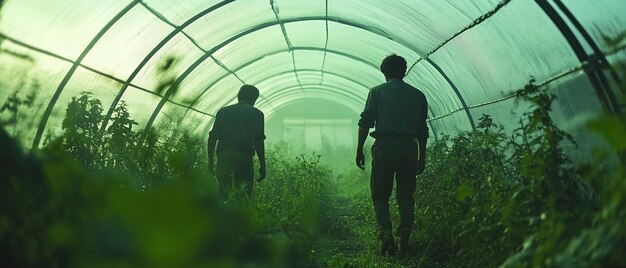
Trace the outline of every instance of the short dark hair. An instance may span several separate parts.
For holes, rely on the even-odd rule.
[[[249,85],[242,85],[240,89],[237,96],[240,101],[243,100],[251,104],[252,104],[256,101],[259,96],[259,91],[255,86]]]
[[[395,54],[391,54],[384,59],[381,64],[380,67],[381,72],[385,75],[386,78],[391,79],[398,78],[402,79],[405,75],[406,70],[407,68],[407,64],[406,60],[402,57]]]

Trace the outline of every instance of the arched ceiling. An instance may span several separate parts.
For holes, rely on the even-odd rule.
[[[429,101],[430,117],[450,121],[443,125],[462,130],[475,127],[471,108],[506,96],[526,83],[531,77],[539,81],[546,81],[567,70],[586,64],[555,22],[546,10],[554,2],[570,8],[584,26],[598,25],[609,32],[620,32],[626,24],[618,10],[626,6],[623,1],[606,0],[590,3],[554,0],[399,1],[333,0],[249,0],[227,1],[205,0],[173,1],[168,0],[104,1],[51,0],[44,3],[8,0],[0,17],[0,34],[13,45],[22,46],[42,54],[34,57],[42,62],[59,62],[45,66],[61,70],[43,95],[50,100],[39,115],[41,119],[32,146],[37,147],[46,128],[58,128],[56,122],[70,99],[87,79],[85,72],[93,71],[99,76],[90,85],[98,85],[108,118],[119,103],[125,100],[132,112],[141,114],[139,121],[145,129],[158,124],[162,113],[175,114],[182,120],[196,120],[198,114],[209,119],[219,108],[234,101],[237,89],[243,84],[254,84],[261,89],[260,108],[270,113],[291,101],[303,98],[330,98],[356,110],[363,105],[368,89],[382,82],[383,78],[378,69],[379,61],[393,52],[406,58],[410,68],[405,79],[425,93]],[[171,58],[177,59],[171,68],[159,73],[163,62]],[[165,78],[171,79],[172,86],[157,90]],[[446,116],[457,111],[465,111],[459,116]],[[104,83],[99,80],[112,80],[116,83]],[[90,90],[88,81],[82,90]]]

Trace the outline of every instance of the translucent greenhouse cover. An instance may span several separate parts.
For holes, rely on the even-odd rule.
[[[524,110],[509,97],[533,79],[558,93],[561,110],[576,112],[556,116],[564,122],[582,113],[601,111],[602,107],[584,70],[586,62],[577,53],[572,40],[579,41],[586,56],[595,53],[575,24],[579,23],[601,50],[608,54],[602,35],[615,35],[626,30],[626,1],[620,0],[431,0],[427,1],[329,0],[249,0],[227,1],[197,0],[175,1],[171,0],[115,1],[87,0],[4,0],[0,15],[0,67],[0,101],[4,101],[26,83],[37,92],[36,109],[22,125],[21,138],[37,147],[47,133],[58,134],[68,101],[85,90],[91,92],[102,101],[105,114],[124,101],[141,128],[174,123],[199,135],[205,135],[217,110],[236,101],[236,92],[242,84],[254,84],[262,91],[258,106],[269,116],[298,99],[325,99],[359,113],[370,88],[385,81],[378,67],[384,56],[395,53],[407,59],[409,67],[405,81],[421,89],[428,97],[431,137],[441,133],[452,134],[475,127],[475,122],[483,113],[492,114],[506,127],[513,127],[512,111]],[[158,86],[169,78],[174,84],[164,89]],[[560,25],[573,31],[574,37],[569,39]],[[566,96],[589,96],[584,102]],[[169,60],[172,66],[164,72],[162,67]],[[550,8],[564,24],[550,16]],[[565,12],[570,12],[576,23]]]

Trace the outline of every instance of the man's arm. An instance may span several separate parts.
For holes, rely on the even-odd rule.
[[[214,163],[214,155],[217,139],[216,139],[214,134],[212,132],[209,134],[208,143],[208,166],[209,172],[212,176],[213,175],[215,174]]]
[[[254,126],[254,135],[253,142],[257,156],[259,160],[259,178],[256,182],[260,182],[266,178],[266,169],[265,152],[264,139],[265,141],[264,126],[264,113],[260,112]]]
[[[366,141],[369,130],[369,128],[363,127],[359,127],[358,134],[358,140],[356,156],[356,165],[360,168],[364,170],[365,168],[365,159],[363,151],[365,142]]]
[[[425,169],[426,150],[426,146],[427,138],[425,137],[418,137],[419,152],[419,156],[417,172],[418,175],[423,173]]]
[[[426,151],[426,147],[427,139],[429,136],[428,132],[427,119],[427,106],[428,106],[426,98],[424,96],[424,104],[421,108],[421,116],[418,128],[419,130],[418,137],[419,153],[419,157],[417,170],[417,174],[421,174],[425,171]]]
[[[215,171],[214,164],[215,159],[214,157],[217,140],[219,139],[220,126],[221,122],[221,110],[219,110],[216,115],[214,123],[212,128],[210,132],[209,131],[208,146],[207,150],[208,154],[208,166],[209,172],[211,175],[215,175]]]
[[[266,168],[265,151],[264,140],[262,139],[257,139],[259,140],[254,140],[255,151],[258,157],[259,161],[259,172],[260,176],[257,182],[260,182],[265,179],[266,175]]]
[[[364,170],[365,163],[365,159],[363,149],[370,128],[374,127],[377,114],[377,103],[373,89],[369,92],[365,106],[358,124],[359,126],[358,135],[358,139],[356,157],[356,164],[359,168]]]

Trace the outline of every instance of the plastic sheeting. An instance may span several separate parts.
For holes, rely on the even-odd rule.
[[[261,91],[260,108],[268,115],[297,99],[329,99],[357,112],[363,105],[368,89],[384,81],[378,69],[381,60],[392,52],[404,56],[412,67],[405,80],[424,91],[430,103],[431,125],[435,132],[452,134],[472,128],[472,123],[484,113],[503,115],[498,122],[513,127],[509,114],[517,108],[510,100],[493,102],[522,87],[532,78],[541,83],[582,64],[560,31],[534,0],[421,1],[311,0],[249,0],[227,1],[194,0],[184,1],[158,0],[131,1],[61,0],[7,0],[0,12],[0,71],[0,101],[4,101],[26,80],[37,81],[38,108],[22,125],[22,137],[37,146],[44,134],[58,132],[67,102],[82,91],[90,91],[102,100],[105,111],[124,100],[133,116],[144,127],[154,119],[153,125],[180,125],[202,136],[212,121],[212,115],[221,107],[235,101],[236,90],[244,83],[257,85]],[[626,29],[626,2],[619,0],[584,1],[564,0],[564,5],[571,11],[602,49],[606,50],[601,35],[617,35]],[[573,111],[591,105],[560,98],[559,109]],[[585,81],[576,94],[594,96],[593,86]],[[168,78],[179,86],[163,89],[158,86]],[[168,60],[173,60],[172,67],[164,71],[161,67]],[[590,46],[582,41],[587,54],[592,54]],[[587,78],[580,72],[575,77],[583,81]],[[600,110],[601,106],[594,102],[593,109]],[[572,76],[562,76],[560,84]]]

